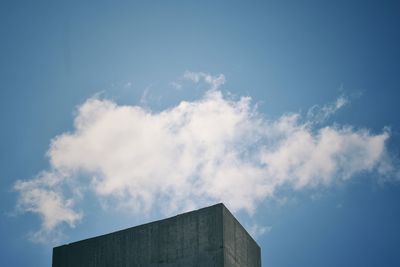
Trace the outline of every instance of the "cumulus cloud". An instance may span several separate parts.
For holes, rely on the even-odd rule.
[[[224,202],[233,211],[242,210],[252,214],[260,202],[273,197],[282,186],[297,190],[327,186],[349,179],[362,172],[385,172],[388,161],[385,143],[390,134],[388,130],[375,134],[366,129],[356,129],[350,126],[322,126],[295,113],[283,115],[275,120],[267,120],[251,103],[251,97],[235,99],[225,97],[218,87],[226,81],[223,75],[211,76],[207,74],[186,72],[184,76],[196,83],[202,80],[212,88],[200,100],[189,102],[183,101],[176,106],[156,113],[137,106],[121,105],[106,99],[90,98],[79,107],[75,118],[73,131],[64,133],[54,138],[47,153],[52,168],[34,178],[16,183],[15,188],[19,193],[18,207],[24,211],[38,214],[43,222],[41,230],[51,231],[64,224],[72,227],[84,217],[79,205],[85,201],[84,194],[91,193],[100,201],[110,201],[117,207],[124,207],[138,214],[156,209],[165,211],[166,215],[217,202]],[[344,104],[344,100],[338,100],[334,106],[326,109],[325,113],[331,113]],[[261,235],[268,228],[256,227],[253,231]]]

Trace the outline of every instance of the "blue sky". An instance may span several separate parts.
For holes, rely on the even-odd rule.
[[[53,246],[117,230],[217,202],[223,201],[256,237],[262,249],[263,266],[399,266],[400,215],[399,158],[400,136],[399,102],[400,19],[398,15],[400,5],[394,1],[263,1],[247,3],[236,1],[6,1],[0,2],[0,120],[0,152],[1,266],[50,266]]]

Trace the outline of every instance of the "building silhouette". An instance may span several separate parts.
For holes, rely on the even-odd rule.
[[[217,204],[212,206],[185,213],[169,218],[149,223],[104,235],[83,240],[53,248],[52,267],[126,267],[130,266],[147,267],[250,267],[261,267],[261,251],[259,246],[223,204]]]

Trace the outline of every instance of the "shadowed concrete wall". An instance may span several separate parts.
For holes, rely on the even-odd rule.
[[[260,248],[257,244],[244,228],[229,211],[223,206],[222,210],[223,216],[223,234],[224,256],[224,267],[251,267],[261,267],[261,252]]]
[[[53,267],[78,267],[82,266],[89,267],[149,266],[168,267],[176,266],[189,267],[193,266],[200,267],[211,267],[236,266],[261,267],[260,248],[222,203],[213,206],[175,216],[170,218],[146,224],[101,236],[96,237],[57,247],[53,249]]]

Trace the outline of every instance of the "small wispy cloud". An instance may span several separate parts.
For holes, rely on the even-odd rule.
[[[170,83],[170,84],[173,88],[177,90],[181,90],[182,88],[182,84],[178,81],[174,81]]]
[[[183,83],[188,81],[196,84],[203,83],[207,86],[207,90],[216,90],[220,88],[225,82],[225,77],[223,74],[213,75],[203,72],[199,72],[185,71],[185,72],[182,77],[181,77],[177,80],[171,83],[171,84],[174,88],[178,90],[182,89],[183,85]]]
[[[82,213],[76,211],[72,208],[75,202],[74,198],[65,198],[65,191],[59,186],[64,186],[63,183],[64,176],[56,171],[54,172],[43,172],[33,179],[25,181],[17,181],[15,184],[14,189],[21,193],[20,194],[17,204],[17,211],[28,212],[40,215],[42,224],[40,230],[30,235],[30,240],[41,242],[46,242],[60,234],[54,229],[59,225],[64,223],[73,228],[78,221],[82,219]]]
[[[325,121],[337,112],[337,111],[350,103],[349,98],[345,97],[347,96],[342,95],[337,98],[335,102],[325,105],[321,106],[317,105],[315,105],[308,110],[307,115],[308,119],[313,122],[316,123],[322,123]]]
[[[257,239],[262,236],[268,233],[272,230],[272,226],[268,226],[260,225],[255,223],[247,227],[247,229],[249,233],[253,238]]]
[[[209,85],[210,89],[211,90],[215,90],[225,83],[225,75],[221,74],[215,76],[207,73],[201,72],[194,72],[186,71],[183,76],[183,78],[191,81],[195,83],[198,83],[202,81]]]
[[[146,87],[141,96],[140,100],[140,104],[143,106],[147,106],[148,102],[149,94],[150,90],[150,86],[149,86],[147,87]]]
[[[155,209],[164,211],[165,215],[202,206],[216,202],[224,202],[233,212],[243,210],[252,215],[261,201],[273,198],[281,187],[290,188],[294,191],[310,188],[326,187],[351,178],[360,173],[373,172],[384,174],[393,172],[386,147],[390,132],[385,129],[375,135],[367,129],[358,129],[350,126],[324,125],[311,122],[320,120],[319,116],[310,116],[305,120],[297,113],[285,114],[275,120],[268,120],[254,108],[249,97],[234,99],[227,97],[218,89],[225,81],[223,74],[215,76],[204,73],[185,72],[184,77],[196,83],[201,82],[208,84],[209,89],[202,98],[191,102],[183,101],[176,106],[160,112],[152,112],[139,106],[119,105],[112,101],[95,97],[89,99],[79,107],[75,118],[73,131],[64,133],[54,138],[47,153],[51,167],[32,179],[17,181],[14,189],[19,192],[18,207],[21,211],[37,214],[42,220],[42,227],[36,234],[37,240],[64,225],[73,227],[84,218],[83,202],[89,201],[82,196],[90,192],[101,202],[112,201],[113,207],[128,208],[132,213],[143,214]],[[324,119],[346,104],[347,100],[339,98],[336,102],[320,109]],[[253,234],[258,235],[268,232],[268,227],[254,225]]]

